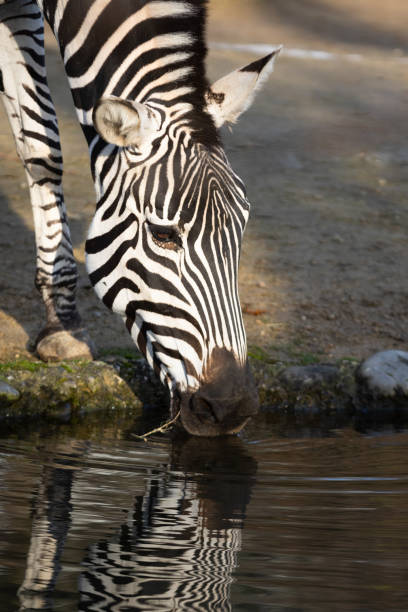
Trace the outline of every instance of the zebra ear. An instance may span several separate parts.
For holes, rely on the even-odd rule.
[[[148,141],[151,141],[158,128],[157,124],[152,112],[146,105],[113,96],[109,96],[100,99],[95,106],[93,112],[93,122],[94,126],[101,137],[108,142],[122,147],[133,146],[140,147]]]
[[[258,91],[272,71],[275,59],[282,48],[281,45],[271,53],[264,57],[223,77],[213,84],[206,94],[207,109],[213,118],[217,128],[221,127],[225,122],[231,123],[235,123],[240,115],[249,108],[252,103],[256,93]]]

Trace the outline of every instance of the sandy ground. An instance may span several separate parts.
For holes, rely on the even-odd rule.
[[[224,141],[232,164],[246,182],[253,209],[242,252],[240,284],[249,344],[260,346],[275,357],[301,358],[313,354],[324,362],[343,357],[361,358],[375,351],[388,348],[408,349],[408,258],[407,239],[408,217],[408,130],[407,41],[408,6],[405,0],[353,0],[254,0],[212,0],[208,38],[210,42],[284,44],[287,49],[326,50],[334,55],[326,60],[282,55],[270,80],[255,103],[232,132],[224,132]],[[0,360],[27,355],[27,344],[41,327],[41,303],[34,287],[34,246],[33,227],[24,174],[18,160],[5,116],[0,108]],[[91,291],[84,267],[83,248],[87,230],[94,208],[94,192],[90,176],[87,150],[76,120],[55,48],[52,44],[48,56],[50,79],[59,118],[65,164],[65,191],[74,246],[81,277],[78,295],[80,313],[99,349],[133,346],[120,320],[104,308]],[[214,78],[257,57],[248,50],[210,48],[208,73]]]

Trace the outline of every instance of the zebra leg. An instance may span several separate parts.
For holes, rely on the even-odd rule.
[[[92,345],[87,333],[82,327],[75,300],[77,269],[73,254],[62,189],[62,159],[56,114],[48,87],[44,57],[44,42],[43,17],[35,1],[16,0],[10,3],[0,5],[0,83],[1,95],[15,139],[17,152],[25,167],[34,218],[36,246],[36,273],[35,284],[41,295],[46,308],[46,324],[36,340],[36,351],[42,359],[52,361],[73,358],[92,358]]]

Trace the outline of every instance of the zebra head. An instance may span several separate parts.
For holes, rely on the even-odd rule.
[[[162,99],[149,98],[143,102],[108,96],[99,100],[94,109],[93,121],[100,138],[94,147],[99,147],[97,171],[100,195],[99,202],[86,245],[88,271],[96,292],[108,307],[122,316],[129,332],[149,363],[170,390],[172,415],[180,414],[183,427],[191,434],[209,436],[238,432],[258,407],[257,394],[248,365],[246,339],[237,287],[237,279],[242,237],[249,214],[249,205],[243,184],[231,168],[220,143],[217,130],[225,122],[233,122],[250,105],[255,91],[271,70],[276,52],[217,81],[194,107],[183,102],[165,105]]]

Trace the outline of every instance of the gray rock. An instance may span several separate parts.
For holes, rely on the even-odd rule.
[[[11,403],[18,400],[20,397],[20,392],[9,384],[4,381],[0,381],[0,404],[4,402]]]
[[[317,365],[299,366],[292,366],[284,370],[280,375],[282,382],[297,388],[305,388],[312,387],[316,385],[321,385],[333,382],[337,378],[339,371],[335,365],[325,364],[315,364]]]
[[[363,386],[369,393],[375,397],[385,397],[392,398],[398,396],[399,398],[406,397],[408,400],[408,352],[396,350],[389,350],[377,353],[365,360],[359,367],[356,373],[356,379],[360,386]]]

